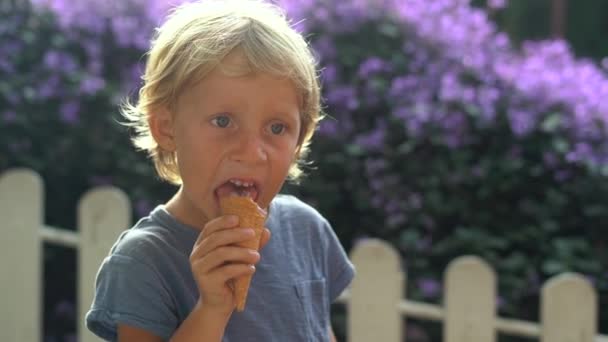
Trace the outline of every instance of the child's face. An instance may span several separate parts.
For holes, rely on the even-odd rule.
[[[283,184],[296,154],[301,123],[298,94],[291,81],[274,77],[268,74],[255,73],[244,76],[227,76],[220,68],[216,68],[198,84],[187,91],[180,99],[172,122],[173,136],[180,174],[183,182],[181,200],[193,215],[203,215],[198,222],[220,216],[218,198],[237,192],[252,197],[261,208],[266,208]],[[228,68],[243,62],[241,55],[229,55],[222,64]],[[250,187],[238,187],[238,181],[255,184]],[[189,217],[190,221],[197,217]]]

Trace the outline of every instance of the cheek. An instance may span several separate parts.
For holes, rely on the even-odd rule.
[[[198,174],[205,173],[206,169],[202,166],[212,164],[213,155],[216,153],[217,149],[213,148],[204,148],[209,146],[206,142],[201,139],[199,134],[188,130],[184,130],[177,140],[177,159],[180,170],[183,174],[184,182],[190,178],[196,178]]]
[[[295,161],[295,157],[297,149],[297,139],[289,139],[288,141],[284,141],[278,149],[278,154],[280,161],[281,165],[289,166]]]

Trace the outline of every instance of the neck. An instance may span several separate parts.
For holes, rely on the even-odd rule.
[[[170,200],[166,204],[166,210],[175,218],[180,222],[201,231],[209,220],[202,211],[201,211],[184,195],[182,186]]]

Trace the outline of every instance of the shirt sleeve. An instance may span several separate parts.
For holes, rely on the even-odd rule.
[[[329,296],[330,303],[334,302],[350,283],[354,277],[355,273],[355,269],[352,263],[349,259],[338,238],[330,224],[326,222],[325,227],[326,250],[328,275],[327,274],[328,284]]]
[[[178,320],[171,307],[171,299],[159,276],[153,268],[131,257],[114,254],[105,259],[97,275],[95,297],[91,308],[85,318],[88,329],[103,339],[109,341],[117,341],[117,324],[124,324],[145,330],[164,339],[168,340],[178,324]]]

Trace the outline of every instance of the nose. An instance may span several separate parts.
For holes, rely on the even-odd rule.
[[[267,161],[268,159],[267,149],[264,141],[262,137],[254,132],[242,132],[239,137],[236,138],[235,144],[235,148],[232,155],[232,159],[235,161],[249,163],[255,163]]]

